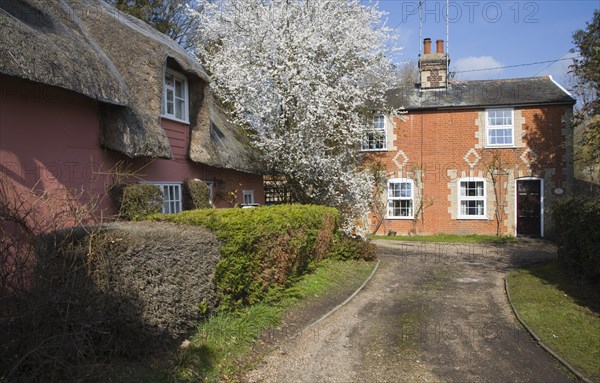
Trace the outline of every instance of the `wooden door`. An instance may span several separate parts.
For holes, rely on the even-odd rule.
[[[541,229],[542,225],[541,180],[533,179],[527,179],[525,180],[517,180],[517,236],[538,237],[542,235]]]

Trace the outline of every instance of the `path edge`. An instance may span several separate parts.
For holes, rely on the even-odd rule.
[[[316,325],[327,318],[333,314],[352,300],[366,285],[372,278],[378,269],[381,260],[378,260],[368,278],[363,282],[361,286],[358,287],[355,292],[348,297],[348,298],[315,321],[305,327],[303,331],[307,330],[312,327]],[[594,383],[592,382],[585,382],[588,383]]]
[[[504,277],[504,283],[505,293],[512,311],[517,319],[524,328],[533,338],[537,343],[542,348],[559,362],[579,379],[586,383],[595,383],[587,378],[580,372],[556,353],[541,340],[537,335],[523,320],[516,309],[513,304],[508,286],[508,273]]]

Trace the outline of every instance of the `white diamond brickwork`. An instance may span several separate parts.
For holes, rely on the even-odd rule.
[[[470,148],[467,152],[463,157],[464,161],[469,165],[469,167],[473,168],[477,165],[481,158],[480,154],[479,154],[475,148]]]
[[[402,171],[404,167],[408,162],[409,159],[407,155],[402,150],[398,150],[397,154],[392,158],[393,163],[396,165],[399,171]]]

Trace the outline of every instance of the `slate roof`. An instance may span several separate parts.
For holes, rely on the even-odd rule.
[[[562,104],[575,104],[575,100],[566,90],[553,80],[551,76],[543,77],[491,80],[451,81],[448,89],[438,90],[422,90],[416,87],[403,87],[390,89],[386,93],[386,101],[389,107],[396,109],[421,110],[478,108],[504,106],[524,106]]]

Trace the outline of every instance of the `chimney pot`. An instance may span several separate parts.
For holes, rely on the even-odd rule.
[[[431,39],[429,38],[425,38],[424,41],[424,54],[430,54],[431,52]]]
[[[444,40],[440,40],[442,39],[436,41],[436,53],[440,53],[443,54],[444,52]]]

